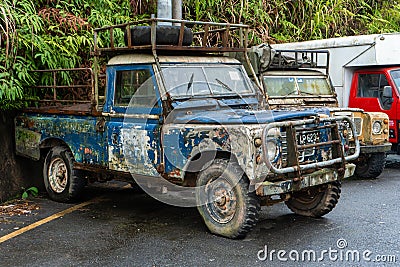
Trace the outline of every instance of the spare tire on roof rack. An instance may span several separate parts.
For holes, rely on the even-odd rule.
[[[179,41],[180,30],[181,26],[161,26],[156,26],[156,45],[178,45]],[[142,45],[151,45],[151,26],[136,26],[131,28],[130,27],[131,35],[131,45],[135,46]],[[193,34],[191,28],[184,27],[183,41],[182,44],[184,46],[188,46],[192,44],[193,40]],[[128,35],[126,30],[124,36],[125,45],[128,46]]]

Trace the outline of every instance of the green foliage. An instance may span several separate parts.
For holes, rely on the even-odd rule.
[[[369,33],[379,33],[396,32],[400,31],[400,4],[396,3],[394,5],[392,1],[386,1],[382,3],[381,8],[372,8],[373,12],[367,15],[365,19],[370,22],[366,25]]]
[[[184,0],[186,17],[188,19],[222,21],[249,24],[253,29],[252,44],[258,44],[262,42],[279,42],[300,41],[335,37],[342,36],[400,31],[400,5],[388,0],[278,0],[271,1],[260,0]]]
[[[36,74],[30,71],[34,69],[49,69],[83,67],[90,67],[92,63],[90,53],[93,49],[93,29],[108,25],[124,23],[150,17],[150,14],[155,13],[157,0],[46,0],[1,0],[0,5],[0,109],[19,108],[22,104],[20,100],[34,97],[31,91],[27,91],[27,86],[35,84]],[[400,4],[387,0],[223,0],[184,0],[184,19],[221,22],[244,23],[251,26],[250,45],[266,42],[275,42],[298,41],[350,35],[400,31]],[[43,75],[41,83],[51,84],[51,77]],[[121,30],[116,36],[117,43],[122,40],[123,34]],[[73,78],[64,73],[62,77],[65,83]]]
[[[38,189],[35,187],[30,187],[26,189],[24,188],[22,188],[23,192],[22,193],[21,198],[25,200],[26,199],[30,196],[36,197],[36,195],[37,197],[39,192]]]

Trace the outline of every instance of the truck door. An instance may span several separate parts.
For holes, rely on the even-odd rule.
[[[133,66],[108,66],[107,71],[108,91],[107,102],[104,108],[105,113],[109,115],[110,119],[107,127],[108,135],[108,161],[109,169],[119,171],[129,172],[135,174],[157,176],[157,167],[160,163],[160,132],[162,116],[161,104],[157,84],[154,75],[153,69],[151,65],[135,65]]]
[[[378,112],[383,112],[387,114],[391,122],[390,125],[390,142],[397,143],[397,129],[395,126],[397,119],[397,95],[395,90],[393,90],[393,84],[391,84],[391,80],[384,71],[356,71],[353,76],[352,84],[349,102],[349,107],[355,107],[364,109],[365,111]],[[392,101],[386,101],[383,95],[384,87],[387,86],[392,86],[392,95],[393,97]]]

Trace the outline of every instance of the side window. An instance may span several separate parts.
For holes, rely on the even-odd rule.
[[[359,74],[358,77],[358,88],[357,95],[358,97],[377,98],[379,97],[379,88],[380,74]]]
[[[387,106],[384,102],[383,95],[383,91],[384,87],[389,85],[388,81],[385,75],[383,74],[359,74],[358,79],[358,87],[357,96],[359,97],[378,98],[379,101],[381,105],[384,109],[390,109],[391,105]]]
[[[116,71],[116,76],[115,97],[114,104],[117,106],[126,106],[130,105],[134,107],[152,107],[157,106],[155,87],[151,75],[150,69],[137,69],[133,70]]]

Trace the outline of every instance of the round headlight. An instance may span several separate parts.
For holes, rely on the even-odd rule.
[[[278,147],[276,141],[272,140],[268,140],[267,142],[268,158],[270,162],[273,162],[276,158],[278,154]]]
[[[380,134],[382,130],[382,123],[380,121],[376,121],[373,123],[372,130],[373,134]]]
[[[254,144],[256,147],[260,147],[262,145],[262,141],[261,138],[255,138],[254,140]]]

